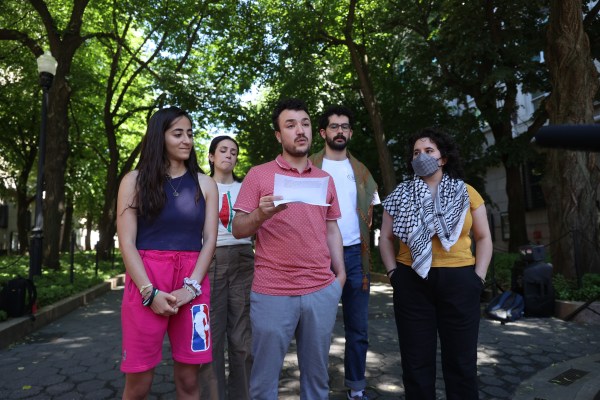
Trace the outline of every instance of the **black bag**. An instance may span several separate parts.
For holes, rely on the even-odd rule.
[[[18,277],[8,281],[0,293],[0,305],[2,310],[6,311],[9,317],[20,317],[27,314],[32,314],[33,308],[37,298],[37,293],[35,285],[32,280],[18,276]]]
[[[525,315],[529,317],[550,317],[554,314],[555,302],[555,293],[552,281],[553,268],[551,264],[543,263],[538,263],[525,267],[523,274],[523,293],[525,305]]]
[[[544,262],[538,262],[530,263],[523,261],[516,261],[513,266],[512,273],[512,284],[511,289],[519,294],[523,295],[525,304],[525,316],[530,317],[550,317],[554,314],[555,300],[555,292],[552,281],[553,271],[552,265]]]
[[[508,290],[493,298],[485,309],[485,313],[489,318],[500,321],[503,323],[515,321],[521,318],[524,313],[525,303],[522,295],[509,290]]]

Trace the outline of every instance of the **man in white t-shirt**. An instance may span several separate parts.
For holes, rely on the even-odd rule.
[[[319,132],[325,143],[324,149],[309,158],[318,167],[326,171],[333,177],[337,193],[342,216],[337,222],[342,235],[344,250],[344,256],[347,280],[342,293],[343,314],[346,340],[344,362],[345,384],[349,389],[346,397],[351,400],[367,400],[365,372],[368,343],[368,308],[370,284],[370,232],[373,205],[380,204],[376,183],[368,169],[345,149],[352,136],[353,114],[348,108],[341,106],[329,106],[319,119]]]

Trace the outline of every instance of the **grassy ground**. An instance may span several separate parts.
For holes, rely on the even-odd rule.
[[[50,270],[43,267],[41,276],[34,276],[34,281],[37,291],[37,308],[51,304],[92,287],[111,277],[124,273],[124,267],[119,253],[115,253],[114,260],[96,262],[95,252],[81,252],[74,254],[72,266],[69,253],[61,257],[61,268],[57,270]],[[29,256],[1,256],[0,261],[0,284],[4,287],[7,281],[18,276],[29,277]],[[5,311],[0,311],[0,322],[7,318]]]

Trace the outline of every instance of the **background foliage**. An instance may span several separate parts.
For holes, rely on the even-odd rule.
[[[369,167],[385,196],[386,178],[404,179],[406,171],[406,137],[427,126],[440,125],[454,135],[460,145],[468,181],[485,196],[485,172],[489,167],[500,166],[506,170],[511,250],[527,242],[520,167],[526,162],[540,161],[539,151],[528,142],[533,134],[549,117],[542,106],[527,131],[515,137],[516,95],[520,92],[548,93],[553,90],[543,52],[557,44],[547,42],[550,5],[560,3],[537,0],[470,2],[455,0],[363,0],[288,2],[269,0],[146,0],[3,0],[0,25],[0,199],[18,205],[19,252],[27,253],[30,222],[28,215],[35,193],[37,145],[40,123],[40,86],[34,58],[50,48],[65,68],[58,70],[50,103],[66,102],[64,116],[50,115],[66,154],[48,154],[47,161],[64,163],[60,201],[46,201],[46,221],[59,220],[59,224],[47,225],[46,245],[68,250],[71,229],[78,229],[85,237],[85,251],[97,245],[101,259],[110,257],[115,235],[115,200],[120,179],[135,166],[148,116],[159,107],[175,104],[193,112],[197,151],[205,166],[207,144],[213,134],[234,133],[242,148],[237,173],[242,177],[251,166],[271,160],[282,150],[274,138],[270,112],[279,98],[295,96],[307,100],[314,125],[320,112],[331,103],[342,103],[355,110],[357,119],[349,150]],[[583,63],[600,58],[599,1],[578,4],[591,45]],[[65,272],[64,260],[55,249],[46,253],[45,262],[57,275]],[[324,144],[314,129],[313,151],[319,150]],[[555,268],[566,276],[574,269],[560,262]],[[92,243],[91,231],[100,232],[100,243]],[[47,181],[56,181],[56,170],[51,169]],[[374,227],[379,226],[380,208],[376,209]],[[595,202],[580,206],[595,212]],[[57,188],[47,185],[49,195]],[[381,154],[390,153],[389,163]]]
[[[37,291],[37,309],[41,308],[52,304],[76,294],[80,293],[124,272],[124,267],[119,254],[115,254],[114,260],[99,261],[96,268],[96,256],[94,252],[80,252],[73,255],[73,279],[71,283],[71,267],[70,256],[65,254],[62,261],[65,266],[61,271],[43,271],[42,275],[33,278]],[[0,287],[4,287],[7,281],[17,276],[28,277],[28,261],[25,257],[17,256],[6,256],[0,258]],[[6,313],[0,309],[0,321],[6,319]]]

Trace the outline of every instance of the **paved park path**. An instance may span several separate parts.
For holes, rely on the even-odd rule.
[[[121,397],[124,379],[119,370],[120,342],[120,307],[122,287],[107,293],[0,351],[0,399],[115,399]],[[600,326],[566,322],[553,318],[525,318],[514,323],[504,325],[485,319],[481,320],[479,353],[480,399],[598,400],[600,388]],[[367,361],[368,394],[371,400],[403,399],[400,359],[392,307],[391,287],[384,283],[373,283],[370,310],[370,348]],[[341,400],[345,398],[343,383],[343,329],[340,308],[332,341],[330,357],[330,399]],[[286,358],[280,381],[280,400],[299,399],[298,370],[294,344]],[[168,355],[168,342],[165,342],[165,357],[156,372],[151,399],[175,399],[172,381],[172,363]],[[444,399],[443,379],[438,377],[438,399]]]

